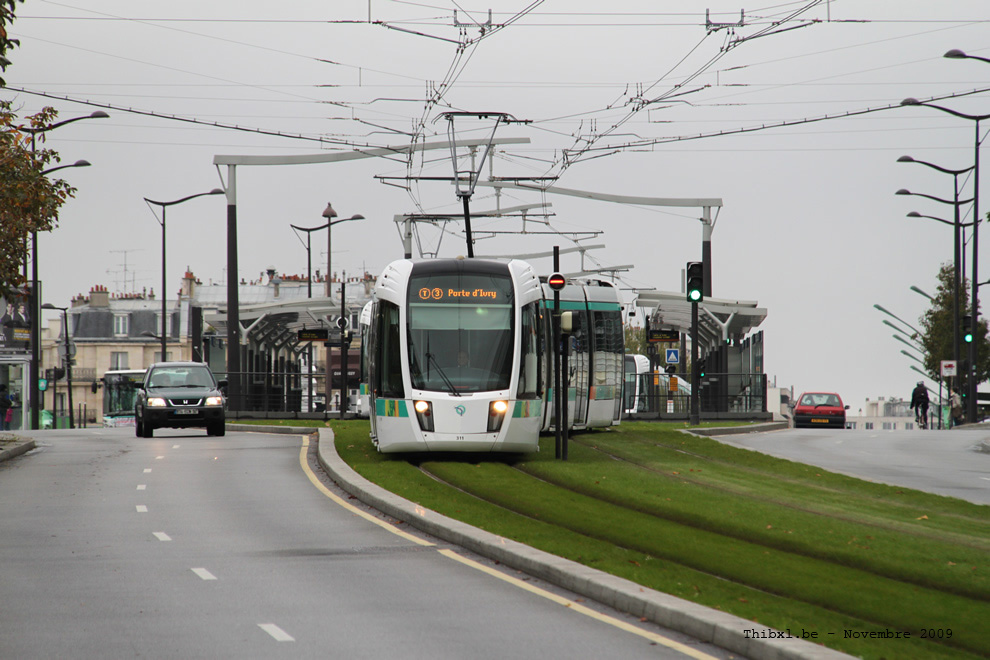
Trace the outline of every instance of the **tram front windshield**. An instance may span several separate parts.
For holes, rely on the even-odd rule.
[[[408,338],[411,382],[414,389],[449,392],[453,394],[509,389],[513,350],[514,323],[512,283],[509,277],[492,274],[437,273],[414,276],[410,279],[408,314]]]

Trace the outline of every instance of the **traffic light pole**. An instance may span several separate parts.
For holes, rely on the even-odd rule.
[[[691,335],[692,385],[690,401],[690,425],[695,426],[700,424],[699,395],[700,382],[699,361],[698,328],[699,320],[698,302],[692,302],[691,327]]]

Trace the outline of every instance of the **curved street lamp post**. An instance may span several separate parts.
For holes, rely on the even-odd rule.
[[[990,114],[982,115],[970,115],[933,103],[920,101],[914,98],[907,98],[901,101],[901,106],[921,106],[933,108],[951,115],[974,122],[975,131],[973,172],[974,176],[972,252],[972,295],[971,306],[973,323],[977,323],[978,315],[978,229],[980,220],[979,211],[979,187],[980,183],[979,170],[980,138],[979,126],[981,121],[990,118]],[[968,388],[967,421],[971,423],[976,422],[977,412],[977,379],[976,375],[977,341],[969,343],[968,358]],[[952,59],[972,59],[989,62],[986,58],[967,55],[962,50],[952,49],[944,54],[944,57]]]
[[[160,330],[161,352],[161,361],[167,361],[167,338],[170,333],[167,310],[166,253],[166,211],[167,207],[185,202],[199,197],[224,194],[223,189],[215,188],[208,192],[196,194],[168,202],[155,201],[145,197],[144,201],[150,205],[158,205],[161,209],[161,219],[159,223],[162,229],[161,262],[161,292],[162,322]]]
[[[29,374],[29,386],[31,429],[36,431],[40,426],[40,394],[38,383],[40,376],[40,320],[41,298],[39,290],[38,269],[38,250],[37,231],[31,231],[31,249],[32,257],[31,280],[31,354]],[[33,127],[18,127],[19,131],[27,133],[31,136],[31,148],[32,160],[36,160],[36,134],[47,132],[73,122],[91,118],[109,118],[108,113],[101,111],[96,111],[88,115],[76,117],[45,126]],[[72,165],[62,166],[43,171],[43,175],[65,167],[80,167],[90,165],[85,161],[78,161]]]

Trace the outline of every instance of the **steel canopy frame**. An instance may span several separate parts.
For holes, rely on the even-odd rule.
[[[347,152],[298,155],[214,155],[213,163],[219,169],[222,164],[227,166],[227,181],[225,187],[227,202],[227,332],[227,366],[231,409],[237,411],[243,409],[242,390],[242,371],[240,355],[241,335],[242,330],[239,318],[238,264],[237,253],[236,166],[259,166],[304,165],[339,162],[414,153],[420,151],[447,148],[479,146],[483,144],[529,144],[529,138],[493,138],[489,140],[459,140],[455,146],[448,141],[359,149]]]
[[[704,272],[704,293],[707,298],[712,295],[711,286],[712,279],[711,266],[711,240],[714,224],[711,214],[711,207],[721,208],[723,204],[722,198],[669,198],[632,196],[588,191],[558,187],[495,180],[487,182],[478,182],[477,185],[490,187],[523,190],[572,196],[599,201],[645,206],[679,207],[702,208],[704,213],[700,219],[703,224],[702,257]]]

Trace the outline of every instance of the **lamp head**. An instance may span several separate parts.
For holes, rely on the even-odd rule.
[[[911,97],[903,99],[900,103],[900,105],[905,106],[917,106],[922,105],[918,99]]]
[[[965,53],[959,49],[951,49],[944,54],[943,57],[953,59],[962,59],[968,57]]]
[[[898,195],[909,195],[913,194],[908,190],[903,188],[898,190],[895,194]]]
[[[908,155],[904,155],[904,156],[899,157],[896,162],[915,162],[915,161],[912,157]]]
[[[328,221],[333,218],[337,217],[337,213],[332,207],[329,201],[326,209],[322,213],[322,217],[327,218]]]
[[[97,111],[95,111],[88,116],[91,118],[109,118],[109,114],[101,110]]]
[[[912,212],[907,213],[907,217],[916,218],[924,217],[916,211],[912,211]]]

